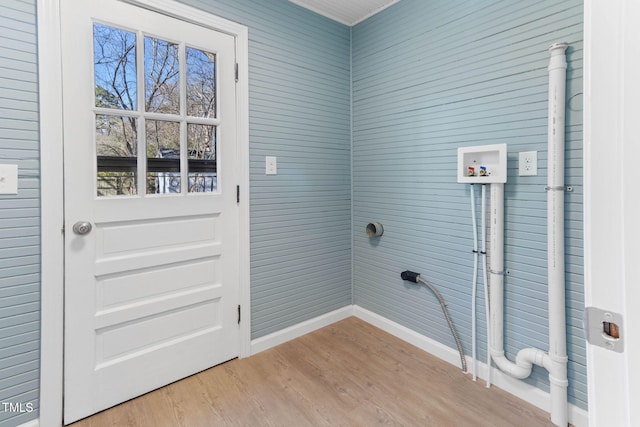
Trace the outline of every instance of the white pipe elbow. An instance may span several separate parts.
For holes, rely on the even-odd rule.
[[[519,351],[516,357],[516,364],[524,366],[530,366],[534,364],[543,367],[548,370],[550,369],[551,362],[546,352],[535,348],[526,348]]]
[[[498,367],[507,374],[518,379],[524,379],[530,376],[533,368],[533,364],[543,367],[549,370],[551,366],[551,361],[548,356],[544,351],[534,348],[525,348],[518,352],[515,363],[508,360],[502,350],[492,350],[492,358]]]
[[[528,377],[531,373],[532,368],[532,364],[525,362],[521,360],[520,364],[509,361],[501,350],[500,351],[492,350],[492,359],[499,369],[511,376],[518,379],[523,379]]]

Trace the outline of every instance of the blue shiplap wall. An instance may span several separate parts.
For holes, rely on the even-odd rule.
[[[249,108],[251,211],[251,268],[252,338],[256,338],[351,304],[351,276],[350,117],[350,29],[284,0],[181,0],[187,4],[245,25],[249,28]],[[278,157],[278,176],[266,176],[264,159],[266,155]]]
[[[506,186],[506,267],[511,273],[505,281],[505,340],[507,356],[513,360],[518,349],[530,346],[547,349],[546,225],[546,196],[548,45],[563,40],[571,44],[568,53],[566,181],[576,189],[566,197],[567,309],[569,352],[569,402],[586,409],[587,396],[584,342],[580,322],[583,304],[582,189],[582,1],[482,1],[404,0],[353,28],[352,38],[353,84],[353,171],[355,303],[441,342],[455,348],[437,302],[428,289],[403,283],[398,274],[407,268],[419,272],[440,288],[469,355],[471,346],[471,228],[468,185],[456,184],[456,147],[500,143],[508,143],[508,182]],[[538,177],[518,177],[517,152],[538,150]],[[386,233],[379,240],[371,241],[363,233],[367,221],[382,221]],[[547,372],[537,367],[528,382],[548,391]],[[486,352],[482,297],[479,301],[479,355]]]
[[[39,194],[39,150],[37,72],[36,19],[35,0],[4,0],[0,5],[0,164],[17,164],[19,169],[19,193],[15,195],[0,195],[0,403],[0,425],[5,426],[19,425],[37,417],[39,385],[39,312],[40,301]],[[3,403],[23,405],[12,407]]]

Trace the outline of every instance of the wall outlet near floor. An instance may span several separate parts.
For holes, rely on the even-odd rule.
[[[519,176],[537,176],[537,151],[530,151],[528,152],[519,152]]]

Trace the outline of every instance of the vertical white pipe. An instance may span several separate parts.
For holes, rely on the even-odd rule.
[[[490,251],[491,255],[489,268],[491,289],[490,296],[490,305],[491,347],[494,360],[498,363],[498,358],[504,359],[504,339],[503,335],[504,313],[504,306],[503,302],[504,294],[504,277],[501,272],[504,270],[504,184],[491,184],[490,195],[491,199],[490,206],[490,218],[491,236]],[[504,371],[505,369],[498,364]]]
[[[492,368],[491,359],[491,349],[490,345],[491,339],[490,309],[489,292],[489,286],[487,280],[487,257],[486,252],[487,248],[486,243],[486,192],[486,185],[483,184],[481,194],[481,236],[482,240],[481,249],[483,273],[482,274],[484,288],[485,310],[487,340],[486,344],[487,370],[486,386],[488,389],[491,385],[491,372]]]
[[[550,53],[549,74],[548,143],[548,193],[547,197],[548,271],[549,315],[549,354],[551,365],[549,371],[551,402],[551,419],[554,424],[563,427],[568,424],[567,403],[567,368],[565,286],[564,184],[565,118],[566,66],[565,52],[568,46],[566,43],[555,43],[549,49]]]
[[[504,372],[516,378],[525,378],[530,375],[534,364],[543,367],[549,371],[551,406],[551,420],[556,426],[566,427],[568,423],[567,381],[566,323],[564,237],[564,181],[565,121],[566,63],[565,52],[568,46],[566,43],[556,43],[549,48],[551,56],[549,66],[548,153],[548,196],[547,208],[549,327],[549,353],[533,348],[525,348],[518,352],[515,363],[508,360],[504,353],[504,300],[504,184],[491,184],[491,207],[490,218],[491,230],[489,279],[490,285],[489,306],[490,312],[489,345],[493,362]]]
[[[472,282],[472,371],[473,381],[476,381],[477,377],[477,364],[476,347],[477,343],[476,332],[476,316],[477,285],[478,263],[478,250],[477,227],[475,204],[475,197],[474,184],[470,184],[470,194],[473,240],[473,256],[474,260]]]
[[[491,229],[489,278],[490,288],[490,296],[491,354],[493,361],[500,370],[515,378],[524,379],[530,375],[534,364],[545,366],[545,353],[541,350],[530,348],[521,349],[517,354],[515,363],[508,360],[504,353],[504,230],[504,184],[491,184],[490,197],[490,223]]]

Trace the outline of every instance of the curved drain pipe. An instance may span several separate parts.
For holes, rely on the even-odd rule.
[[[549,372],[551,408],[551,421],[558,426],[566,427],[568,423],[567,389],[568,385],[567,374],[565,287],[564,232],[564,178],[566,65],[565,52],[568,46],[566,43],[557,43],[550,46],[549,83],[548,168],[547,205],[549,338],[549,353],[535,348],[525,348],[518,352],[515,363],[508,360],[504,353],[503,325],[504,269],[504,184],[491,184],[491,218],[492,236],[490,246],[490,282],[491,356],[497,367],[509,375],[520,379],[527,378],[531,373],[534,364],[543,367]]]

